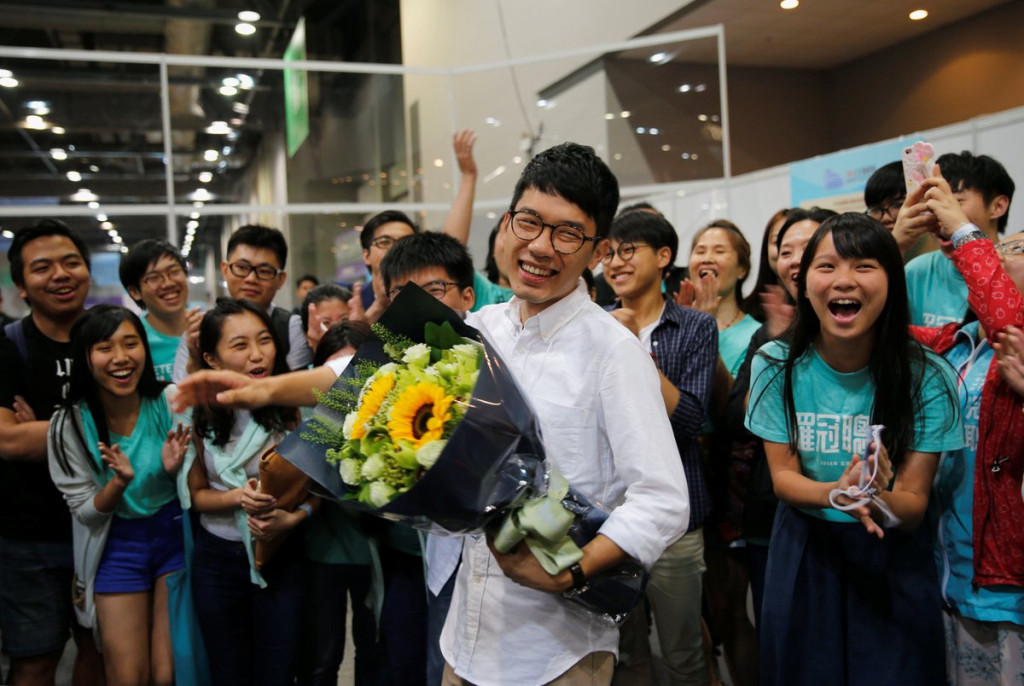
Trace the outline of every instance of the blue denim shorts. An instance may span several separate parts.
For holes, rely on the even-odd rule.
[[[69,637],[73,619],[72,595],[73,557],[71,542],[33,541],[0,538],[0,637],[3,653],[12,657],[21,658],[43,655],[63,648]]]
[[[183,513],[177,500],[173,500],[152,516],[138,519],[128,519],[115,516],[112,521],[106,544],[98,568],[94,586],[94,593],[125,593],[151,591],[159,576],[184,568],[183,545]]]

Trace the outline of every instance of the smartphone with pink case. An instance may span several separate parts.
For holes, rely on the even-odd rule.
[[[902,154],[902,164],[906,188],[908,194],[922,184],[924,180],[932,175],[933,171],[935,155],[933,146],[926,142],[918,141],[909,146],[904,148]]]

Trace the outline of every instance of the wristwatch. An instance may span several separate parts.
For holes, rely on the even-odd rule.
[[[988,238],[983,232],[981,232],[973,223],[967,223],[955,231],[950,238],[951,243],[954,250],[966,243],[975,240]]]
[[[576,562],[568,568],[572,578],[572,582],[571,591],[579,591],[585,588],[587,584],[587,580],[579,562]]]

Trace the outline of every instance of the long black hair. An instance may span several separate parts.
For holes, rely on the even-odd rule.
[[[248,313],[257,317],[266,328],[275,343],[275,356],[273,374],[288,372],[284,350],[277,338],[274,327],[267,312],[250,301],[239,299],[219,298],[214,308],[204,314],[199,333],[199,347],[203,358],[202,367],[211,368],[204,356],[216,354],[216,348],[221,339],[225,322],[230,317]],[[196,434],[202,438],[212,438],[214,445],[222,447],[228,443],[235,420],[235,413],[233,409],[217,406],[207,405],[196,407],[193,413],[193,427]],[[296,409],[277,406],[266,406],[252,411],[252,419],[269,432],[276,433],[288,430],[297,419]]]
[[[66,411],[58,415],[64,419],[54,432],[57,442],[56,459],[65,473],[71,473],[64,442],[68,423],[84,450],[92,450],[96,446],[89,446],[77,421],[73,419],[72,406],[83,401],[88,408],[95,422],[99,441],[110,445],[110,434],[107,418],[91,368],[89,357],[94,346],[111,338],[124,321],[130,322],[139,336],[145,352],[145,361],[136,391],[142,398],[157,398],[167,385],[156,378],[149,345],[144,326],[138,316],[126,308],[107,304],[99,304],[89,309],[76,320],[70,331],[72,358],[69,392],[63,403]],[[94,465],[98,473],[101,467]]]
[[[788,333],[789,352],[783,364],[785,402],[790,449],[798,453],[798,429],[792,379],[794,366],[813,344],[820,332],[820,322],[806,295],[806,275],[822,240],[831,234],[837,254],[843,258],[867,258],[877,260],[888,277],[888,294],[886,302],[874,325],[875,335],[868,366],[875,388],[871,422],[886,425],[883,441],[889,452],[894,468],[898,468],[914,441],[915,411],[919,404],[922,385],[930,367],[946,363],[927,351],[909,335],[910,314],[902,255],[892,235],[878,222],[863,214],[849,212],[824,220],[804,250],[797,281],[799,292],[796,320]],[[954,418],[960,408],[953,389],[946,389]]]
[[[751,293],[742,301],[741,309],[761,322],[766,321],[766,316],[761,299],[761,295],[769,285],[779,285],[778,276],[771,266],[769,258],[769,241],[771,237],[771,231],[776,222],[785,219],[791,208],[783,208],[774,213],[769,220],[763,234],[759,260],[758,275]]]

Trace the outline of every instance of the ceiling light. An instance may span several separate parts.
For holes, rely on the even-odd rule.
[[[38,115],[28,115],[25,119],[25,128],[40,130],[47,128],[46,124],[42,117]]]
[[[660,131],[658,128],[653,128],[653,127],[648,130],[650,135],[658,135]]]
[[[66,174],[67,179],[73,182],[77,182],[81,181],[82,177],[81,173],[77,171],[68,171]]]
[[[538,99],[536,102],[537,107],[545,107],[548,103],[549,102],[545,99]]]
[[[89,166],[89,170],[94,173],[98,173],[99,171],[99,167],[94,164]]]
[[[701,114],[697,117],[699,121],[704,122],[708,121],[708,116],[705,114]]]
[[[671,150],[671,146],[667,144],[663,144],[661,148],[662,151],[667,152]]]
[[[782,0],[780,3],[780,7],[785,10],[794,9],[799,6],[799,0]]]
[[[238,87],[241,82],[237,77],[230,76],[222,78],[222,85],[232,87]]]
[[[207,189],[203,188],[199,188],[192,193],[190,197],[194,200],[200,201],[204,201],[212,199],[212,196]]]
[[[0,86],[8,88],[13,88],[19,86],[19,81],[12,77],[0,77]]]
[[[663,61],[668,55],[664,52],[659,52],[652,55],[648,58],[650,63],[659,63]]]
[[[247,104],[240,102],[234,102],[232,105],[232,110],[237,113],[242,114],[247,114],[249,111],[249,107]]]
[[[193,207],[198,209],[204,207],[204,203],[199,201],[195,201],[197,202],[193,202]]]
[[[226,121],[214,121],[204,129],[205,133],[216,135],[223,135],[231,133],[231,129]]]
[[[239,35],[248,36],[253,35],[256,31],[256,27],[249,23],[242,22],[235,26],[235,30]]]
[[[198,179],[201,183],[208,183],[212,180],[213,176],[212,172],[208,171],[204,171],[199,174]]]
[[[102,222],[107,222],[108,218],[109,217],[105,214],[97,214],[96,217],[97,221]],[[106,228],[108,227],[104,227],[102,228]]]
[[[51,128],[51,132],[57,135],[64,135],[66,132],[65,127],[55,126]]]
[[[205,161],[210,162],[214,162],[219,158],[219,154],[217,150],[212,149],[208,149],[203,153],[203,157]]]
[[[112,235],[111,238],[112,241],[117,244],[121,244],[123,242],[123,238],[121,236],[117,235]]]
[[[100,224],[100,228],[108,231],[112,231],[114,227],[112,223],[104,219]],[[116,230],[112,232],[116,235]],[[102,216],[106,215],[99,215]]]
[[[513,163],[518,164],[522,163],[522,157],[517,155],[512,158]]]
[[[694,90],[697,92],[704,92],[706,89],[706,85],[702,83],[697,85]]]
[[[124,245],[123,244],[120,248],[120,252],[123,253],[128,253],[129,251],[128,247]]]
[[[692,87],[690,84],[683,84],[678,89],[680,93],[686,93],[691,91]]]
[[[686,152],[685,152],[681,154],[681,158],[685,160],[687,160],[690,158],[690,154]]]
[[[4,238],[11,239],[14,237],[14,233],[11,231],[7,230],[3,230],[2,235]]]
[[[237,16],[240,21],[245,22],[256,22],[260,20],[261,16],[258,12],[250,10],[244,10],[239,12]]]
[[[440,158],[436,158],[433,162],[434,166],[439,168],[443,167],[444,163],[442,159]]]
[[[90,201],[87,206],[91,209],[95,209],[99,208],[99,203],[95,201]]]
[[[697,153],[693,153],[691,157],[692,160],[696,160],[698,159],[698,155]]]
[[[622,118],[626,118],[630,117],[631,113],[630,111],[626,110],[620,112],[620,117]]]
[[[7,69],[0,69],[0,78],[9,78],[13,77],[13,72]]]
[[[254,80],[249,74],[239,73],[237,76],[239,83],[240,88],[248,90],[253,88],[255,84]]]
[[[238,89],[232,86],[222,86],[217,90],[220,94],[228,97],[236,95],[238,93]]]
[[[191,220],[192,219],[199,219],[201,215],[200,214],[199,212],[193,212],[189,214]]]
[[[59,148],[55,148],[50,150],[51,157],[55,160],[61,161],[66,160],[68,156],[66,151]]]
[[[198,220],[192,220],[186,223],[186,227],[190,233],[194,233],[199,224]]]
[[[909,18],[914,21],[918,21],[924,19],[928,16],[928,11],[923,9],[913,10],[909,15]]]
[[[605,115],[605,119],[608,120],[613,120],[615,117],[616,116],[612,113],[606,113]]]
[[[81,188],[71,196],[71,200],[78,202],[93,202],[98,200],[98,197],[87,188]]]
[[[244,123],[242,119],[238,118],[235,118],[230,120],[230,125],[236,127],[241,127]]]
[[[637,127],[636,129],[636,133],[639,134],[644,134],[646,131],[647,130],[643,127]]]

